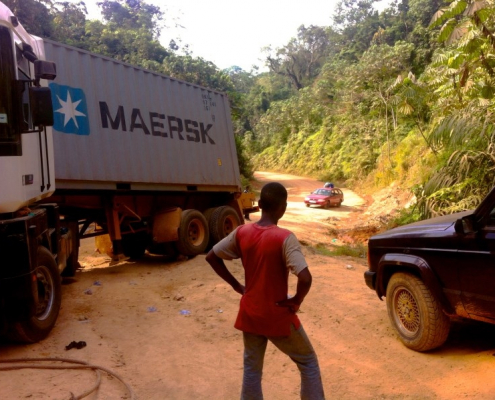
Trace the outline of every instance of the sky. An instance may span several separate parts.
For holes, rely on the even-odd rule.
[[[268,46],[276,48],[286,45],[292,37],[296,37],[298,27],[302,25],[328,26],[332,24],[332,17],[338,0],[232,0],[146,0],[147,3],[158,5],[165,14],[167,28],[163,29],[161,42],[166,48],[172,38],[180,38],[184,44],[188,44],[193,56],[200,57],[213,62],[220,70],[236,65],[249,72],[254,64],[265,71],[262,48]],[[95,3],[99,0],[85,0],[90,19],[99,18],[99,10]],[[184,28],[174,28],[174,20],[179,22]],[[386,4],[387,0],[380,2]]]

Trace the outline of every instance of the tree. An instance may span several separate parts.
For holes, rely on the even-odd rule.
[[[369,107],[375,107],[379,105],[383,105],[385,109],[385,127],[389,161],[391,148],[389,126],[389,115],[391,115],[394,129],[397,129],[397,116],[392,103],[392,94],[389,89],[391,83],[400,73],[409,69],[412,49],[412,45],[404,42],[397,42],[393,47],[385,44],[377,46],[375,45],[365,52],[359,62],[348,69],[348,79],[350,87],[354,86],[354,90],[361,92],[369,103]]]
[[[98,20],[86,21],[84,29],[84,35],[75,43],[70,43],[66,35],[61,40],[93,52],[135,65],[156,71],[160,71],[162,62],[169,53],[157,40],[160,27],[159,22],[164,16],[158,7],[149,5],[140,0],[118,0],[114,1],[107,0],[97,3],[102,9],[104,22]],[[67,20],[72,23],[77,15],[77,9],[66,7],[59,16],[61,22]],[[76,24],[66,26],[68,27],[60,27],[61,30],[78,28]]]
[[[361,24],[377,13],[372,5],[380,0],[340,0],[337,4],[333,19],[335,26],[341,29],[349,28]]]
[[[52,18],[50,14],[49,9],[53,7],[53,4],[51,0],[42,0],[38,1],[34,0],[3,0],[3,2],[13,13],[17,17],[19,21],[29,33],[42,37],[52,37]]]
[[[357,61],[362,53],[368,49],[371,44],[374,35],[380,27],[379,15],[373,5],[379,0],[340,0],[337,5],[333,20],[337,31],[342,37],[342,50],[340,56],[347,60]]]
[[[170,54],[163,62],[162,68],[164,73],[172,77],[196,84],[204,86],[224,92],[229,92],[235,90],[230,78],[227,73],[218,69],[215,64],[200,57],[193,57],[189,55],[185,56]]]
[[[272,72],[288,78],[296,89],[298,90],[310,84],[317,77],[328,51],[329,43],[327,29],[312,25],[307,28],[302,24],[298,29],[297,37],[291,39],[286,46],[273,50],[269,47],[264,50],[267,53],[266,64]]]
[[[159,6],[149,4],[141,0],[104,0],[96,4],[101,8],[102,15],[105,21],[117,27],[121,28],[137,30],[143,29],[150,33],[153,40],[158,40],[162,29],[161,25],[164,15]]]
[[[85,48],[86,24],[86,20],[87,10],[84,2],[80,1],[77,3],[71,3],[67,1],[62,2],[58,2],[54,8],[53,25],[53,32],[52,36],[54,40],[62,42],[76,47]]]

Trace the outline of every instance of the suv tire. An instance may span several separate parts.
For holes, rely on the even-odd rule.
[[[448,316],[444,314],[440,305],[431,292],[419,278],[409,273],[400,272],[393,275],[390,280],[387,289],[386,300],[389,318],[400,339],[405,346],[416,351],[427,351],[433,349],[442,345],[447,339],[450,327],[450,320]]]

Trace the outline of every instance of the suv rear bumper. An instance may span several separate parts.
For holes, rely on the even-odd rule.
[[[368,271],[367,270],[364,274],[365,283],[370,289],[375,290],[376,286],[376,272]]]

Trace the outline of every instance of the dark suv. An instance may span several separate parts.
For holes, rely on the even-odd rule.
[[[369,270],[365,272],[365,281],[368,287],[375,291],[380,299],[385,295],[389,318],[401,341],[409,348],[419,351],[426,351],[441,346],[447,339],[450,326],[450,316],[458,316],[495,324],[495,187],[475,211],[468,211],[427,220],[396,228],[371,237],[368,244],[368,258]]]

